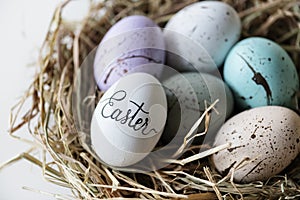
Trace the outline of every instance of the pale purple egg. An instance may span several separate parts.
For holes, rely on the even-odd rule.
[[[165,61],[165,45],[163,35],[161,29],[150,19],[144,16],[135,15],[124,18],[118,22],[108,31],[99,45],[96,54],[94,62],[94,76],[98,86],[102,91],[106,91],[110,86],[122,77],[133,72],[143,72],[155,75],[158,79],[160,75],[157,72],[157,64],[163,64]],[[139,67],[143,65],[147,65],[147,70],[142,70],[146,67]]]

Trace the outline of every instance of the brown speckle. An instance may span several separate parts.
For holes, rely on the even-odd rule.
[[[253,75],[252,79],[257,85],[261,85],[264,89],[266,93],[267,97],[267,103],[269,106],[272,98],[272,92],[270,88],[268,83],[261,73],[255,71],[254,69],[246,59],[239,54],[238,54],[250,69],[253,72],[254,76]]]

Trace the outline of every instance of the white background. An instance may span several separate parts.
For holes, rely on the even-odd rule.
[[[9,124],[9,116],[10,108],[20,99],[31,82],[33,78],[35,70],[35,66],[28,66],[37,60],[38,51],[46,34],[49,23],[53,13],[56,7],[61,0],[1,0],[0,5],[0,71],[0,107],[1,111],[0,118],[0,165],[9,159],[28,149],[29,145],[21,142],[9,136],[8,132]],[[28,200],[37,199],[41,200],[48,199],[55,199],[54,196],[42,194],[23,189],[23,187],[27,187],[49,193],[60,194],[70,194],[70,190],[54,185],[44,180],[42,176],[42,170],[38,167],[25,160],[22,160],[0,171],[0,200],[13,200],[17,199]],[[87,12],[87,1],[73,1],[64,14],[75,20],[81,18]],[[26,128],[16,134],[31,140],[31,138]],[[35,156],[39,157],[41,155],[37,154]]]

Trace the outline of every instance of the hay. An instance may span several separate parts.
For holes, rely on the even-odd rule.
[[[106,32],[115,22],[128,15],[137,14],[147,15],[163,27],[174,13],[185,6],[197,1],[161,0],[152,1],[144,0],[104,0],[102,1],[91,1],[90,10],[87,17],[81,22],[76,24],[68,22],[61,17],[62,10],[68,5],[69,0],[58,6],[55,12],[47,35],[40,52],[39,65],[39,70],[25,95],[16,106],[12,109],[10,134],[19,139],[14,133],[26,124],[30,133],[34,138],[33,147],[0,166],[0,169],[18,160],[25,159],[41,167],[45,178],[49,181],[62,186],[71,188],[75,198],[81,199],[116,198],[121,197],[131,199],[248,199],[295,199],[300,197],[300,160],[299,156],[285,171],[265,182],[255,182],[247,184],[237,184],[232,181],[232,169],[226,177],[221,177],[210,165],[208,158],[212,153],[226,147],[219,147],[199,153],[201,148],[208,148],[204,145],[198,146],[191,146],[187,152],[177,160],[169,161],[171,165],[154,172],[127,173],[115,170],[100,164],[82,141],[75,125],[75,118],[80,116],[72,111],[73,92],[76,88],[73,83],[78,79],[77,75],[81,65],[90,52],[97,46]],[[258,35],[266,37],[276,41],[290,54],[297,67],[298,73],[300,68],[300,1],[293,0],[223,0],[231,5],[238,11],[243,23],[242,37]],[[31,102],[31,109],[23,114],[22,107],[29,98]],[[40,160],[35,157],[33,152],[40,148],[44,156]],[[97,101],[103,93],[99,92],[89,97]],[[71,199],[57,194],[53,197],[59,199]],[[46,159],[46,152],[52,156],[51,162]]]

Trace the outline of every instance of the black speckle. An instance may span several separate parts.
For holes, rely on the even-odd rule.
[[[285,60],[285,57],[280,58],[283,60]]]
[[[269,42],[266,44],[271,45],[271,43]]]
[[[63,114],[63,111],[61,110],[59,110],[59,114],[62,118]]]
[[[226,37],[224,41],[227,42],[228,42],[228,39]]]
[[[239,146],[235,147],[226,149],[230,152],[231,152],[239,148],[244,147],[242,146]]]
[[[271,61],[271,58],[268,58],[268,61]]]
[[[254,50],[249,48],[248,50],[253,54],[254,54]],[[250,60],[251,60],[251,59],[250,58]]]
[[[296,142],[299,143],[300,141],[299,137],[298,139],[297,137]]]
[[[228,15],[229,17],[230,14],[227,10],[226,15]]]
[[[227,168],[222,171],[221,174],[226,175],[228,174],[231,168],[235,165],[236,161],[234,162]]]
[[[197,28],[195,25],[192,29],[192,33],[193,31],[194,33]]]
[[[253,139],[255,139],[256,135],[254,134],[252,134],[251,137]]]

